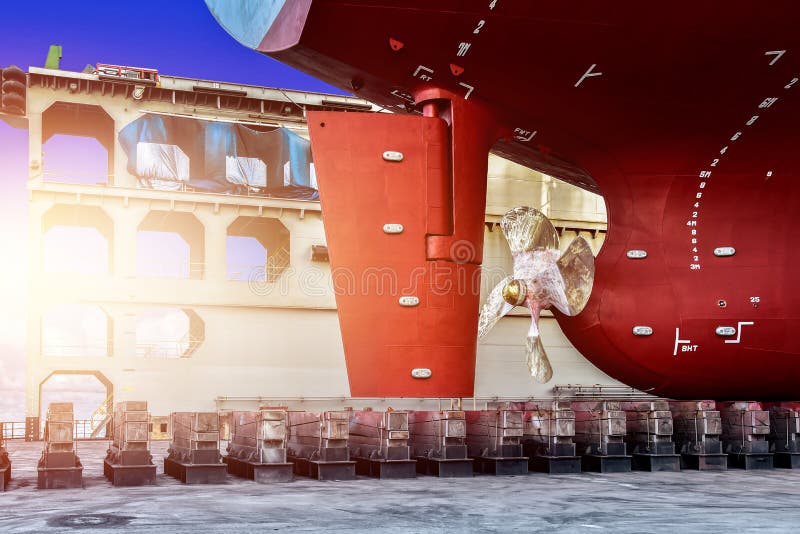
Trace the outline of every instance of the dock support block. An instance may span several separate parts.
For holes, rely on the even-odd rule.
[[[294,470],[295,474],[312,478],[318,480],[354,480],[356,476],[355,469],[356,465],[356,461],[331,461],[327,462],[298,457],[290,457],[289,459],[294,465]]]
[[[227,467],[227,471],[229,474],[255,481],[255,482],[266,484],[271,483],[292,482],[294,479],[293,468],[293,464],[288,462],[284,463],[260,463],[248,462],[232,457],[227,457],[223,459]]]
[[[417,473],[445,478],[450,478],[473,477],[473,459],[445,459],[421,457],[417,457]]]
[[[773,469],[773,453],[728,453],[728,466],[748,470],[758,470]]]
[[[675,472],[680,471],[680,455],[676,454],[638,454],[634,453],[632,460],[632,468],[639,471],[658,472]]]
[[[178,479],[187,484],[220,484],[226,482],[227,471],[226,465],[222,463],[216,464],[185,464],[166,458],[164,460],[164,473]]]
[[[473,464],[474,472],[490,475],[503,476],[526,475],[528,472],[528,457],[475,457]]]
[[[0,491],[5,491],[7,488],[10,481],[11,473],[11,465],[7,465],[0,468]]]
[[[64,489],[83,488],[82,475],[83,467],[59,467],[57,468],[39,468],[37,484],[38,489]]]
[[[627,472],[631,472],[631,456],[627,455],[601,455],[587,454],[582,457],[582,471],[588,471],[606,473]]]
[[[774,455],[774,467],[780,468],[795,469],[800,468],[800,453],[782,452],[776,452]]]
[[[154,464],[146,465],[119,465],[111,464],[108,460],[104,460],[104,476],[115,486],[131,486],[156,485],[156,467]]]
[[[356,472],[360,475],[368,476],[383,479],[398,479],[415,478],[417,473],[416,464],[416,460],[383,460],[357,457],[356,460]]]
[[[720,454],[681,454],[681,469],[688,470],[711,471],[722,471],[727,470],[728,462],[727,454],[718,453]]]
[[[580,473],[582,469],[581,458],[577,456],[552,456],[536,455],[529,458],[529,470],[531,471],[552,474],[569,474]]]

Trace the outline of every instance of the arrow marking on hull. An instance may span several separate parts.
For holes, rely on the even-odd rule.
[[[738,322],[737,327],[737,336],[735,340],[725,340],[724,342],[727,344],[739,344],[741,339],[741,332],[743,326],[754,325],[754,322],[750,321],[746,322]]]
[[[785,54],[786,50],[779,50],[775,51],[768,51],[763,55],[773,55],[776,57],[768,64],[771,66],[773,65]]]
[[[604,74],[601,72],[592,72],[597,65],[593,63],[589,68],[573,86],[577,88],[583,81],[585,79],[589,77],[601,76]]]

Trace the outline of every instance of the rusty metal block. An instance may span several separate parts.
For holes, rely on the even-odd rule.
[[[349,457],[348,441],[349,437],[349,422],[350,412],[344,411],[312,412],[288,411],[289,435],[288,443],[291,450],[291,456],[306,458],[318,458],[324,461],[347,461]]]
[[[359,474],[381,478],[412,478],[416,476],[416,462],[410,458],[408,413],[403,411],[389,411],[383,412],[368,410],[359,410],[352,413],[350,424],[350,442],[351,456],[356,462],[356,469]]]
[[[46,429],[47,441],[51,444],[68,443],[72,443],[74,438],[74,425],[72,420],[68,421],[54,421],[48,420],[46,423]]]
[[[146,401],[128,401],[116,403],[114,409],[112,441],[104,462],[104,475],[116,486],[132,486],[154,484],[156,468],[149,450],[149,414]]]
[[[714,401],[704,400],[702,401],[670,401],[670,409],[673,415],[673,437],[676,447],[676,451],[681,454],[681,467],[685,469],[708,470],[727,470],[727,457],[723,452],[723,448],[721,440],[722,424],[720,413],[717,409]]]
[[[353,411],[350,423],[350,443],[355,455],[361,457],[368,457],[380,459],[409,460],[409,433],[408,412],[400,411],[383,412],[368,410]]]
[[[523,456],[522,438],[523,434],[523,410],[482,410],[480,411],[466,411],[466,439],[469,456],[474,460],[473,466],[476,472],[495,475],[515,475],[528,473],[528,457]]]
[[[445,410],[441,411],[417,411],[409,412],[409,428],[412,446],[415,455],[422,456],[461,458],[466,458],[466,425],[464,411],[456,410]]]
[[[295,473],[318,479],[351,479],[355,477],[355,461],[350,461],[349,442],[349,425],[350,411],[309,412],[291,411],[288,413],[289,423],[289,460],[295,464]]]
[[[718,403],[722,424],[721,440],[723,444],[724,452],[729,454],[729,464],[747,469],[769,469],[773,467],[773,459],[769,449],[769,443],[766,436],[770,433],[769,420],[769,412],[763,409],[761,403],[753,401],[731,401]]]
[[[607,455],[626,455],[626,447],[624,443],[624,439],[626,432],[626,413],[620,409],[620,401],[581,401],[572,403],[572,407],[575,414],[575,440],[582,450],[592,454]]]
[[[169,450],[169,459],[180,464],[217,464],[221,462],[221,456],[219,452],[220,427],[218,414],[214,412],[173,412],[171,416],[172,438]]]
[[[74,442],[72,403],[52,403],[48,408],[47,419],[45,423],[45,441],[43,451],[37,467],[38,475],[38,487],[42,489],[82,487],[82,466],[79,459],[75,453]]]
[[[229,455],[245,461],[257,463],[285,463],[288,433],[288,416],[286,410],[260,410],[245,412],[241,411],[233,412],[232,417],[231,442],[228,448]]]
[[[775,464],[778,467],[797,468],[800,464],[800,403],[796,402],[766,403],[765,408],[769,410],[770,416],[770,433],[768,437],[772,450],[776,453]]]

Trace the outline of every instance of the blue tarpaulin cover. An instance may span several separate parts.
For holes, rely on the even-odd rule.
[[[184,184],[199,190],[228,193],[253,193],[284,198],[318,200],[309,141],[283,127],[264,128],[234,123],[207,121],[185,117],[146,114],[122,128],[119,135],[120,143],[128,158],[128,171],[137,176],[143,186],[161,189],[175,189]]]

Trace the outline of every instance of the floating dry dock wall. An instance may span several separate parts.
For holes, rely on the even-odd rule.
[[[355,478],[355,461],[349,461],[349,427],[350,411],[307,412],[303,411],[288,411],[289,423],[289,461],[294,463],[295,474],[322,480],[351,480]]]
[[[572,408],[575,413],[575,439],[579,453],[582,453],[582,470],[605,472],[623,472],[631,470],[631,456],[627,454],[626,445],[624,441],[626,430],[626,413],[621,410],[620,401],[578,401],[572,403]]]
[[[764,408],[768,409],[770,414],[770,432],[769,437],[770,447],[774,455],[774,466],[784,468],[800,468],[800,402],[765,403]]]
[[[156,481],[156,467],[152,460],[150,449],[149,429],[150,419],[146,401],[127,401],[117,403],[114,408],[113,421],[113,436],[111,444],[104,462],[104,475],[116,486],[128,486],[153,485]]]
[[[49,405],[45,425],[44,448],[38,464],[38,489],[73,488],[81,488],[83,467],[75,451],[73,403],[55,402]]]
[[[680,471],[680,456],[675,453],[675,445],[673,441],[673,420],[668,401],[662,400],[654,401],[629,401],[621,403],[621,407],[626,414],[626,438],[628,452],[632,453],[632,469],[647,471]]]
[[[520,410],[496,409],[495,410],[465,411],[466,429],[466,441],[468,449],[468,454],[473,460],[473,467],[475,472],[494,475],[519,475],[528,473],[528,458],[523,455],[522,445],[524,412]]]
[[[727,456],[723,451],[721,439],[722,427],[720,413],[717,409],[714,401],[705,400],[703,401],[670,401],[670,409],[673,415],[674,439],[677,451],[681,454],[681,468],[699,470],[727,470]]]
[[[469,477],[473,475],[473,460],[469,458],[466,442],[466,424],[464,410],[443,410],[439,411],[417,411],[409,412],[409,425],[412,453],[417,461],[417,473],[443,477]]]
[[[293,466],[287,459],[288,431],[288,412],[284,409],[262,409],[258,411],[236,411],[231,414],[230,434],[231,439],[227,449],[228,453],[224,460],[227,465],[228,473],[261,483],[280,482],[288,482],[293,480]]]
[[[409,416],[407,411],[381,411],[361,410],[352,412],[349,429],[349,442],[351,458],[355,460],[358,474],[382,478],[412,478],[416,476],[416,461],[411,459],[409,441]]]
[[[769,412],[763,409],[761,403],[752,401],[717,402],[720,413],[722,424],[722,435],[723,449],[728,455],[728,462],[730,466],[748,469],[773,469],[773,457],[769,450],[769,444],[767,437],[770,432],[770,419]]]
[[[179,479],[183,482],[189,484],[221,483],[225,481],[226,473],[226,466],[222,463],[219,447],[220,434],[219,415],[215,412],[172,412],[171,417],[172,438],[168,452],[168,456],[164,459],[164,473]]]

